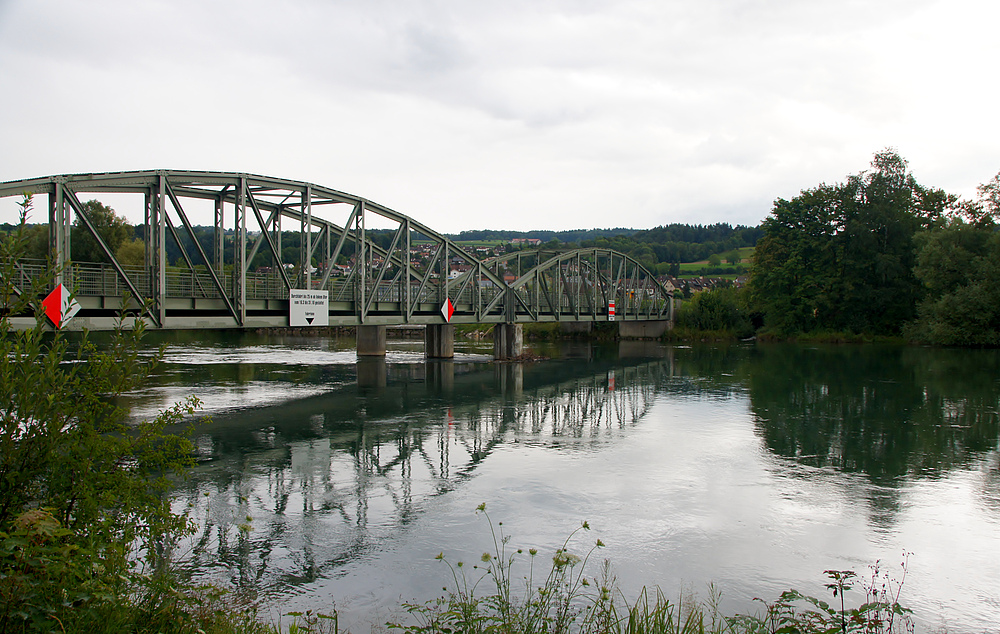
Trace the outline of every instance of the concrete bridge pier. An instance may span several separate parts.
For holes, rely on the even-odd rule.
[[[672,327],[672,322],[668,320],[648,321],[623,321],[619,322],[619,336],[623,339],[654,339],[661,336]]]
[[[560,322],[560,331],[567,334],[590,334],[593,330],[593,322]]]
[[[520,356],[523,352],[523,329],[521,324],[496,324],[493,331],[494,349],[494,360],[506,360],[513,359]]]
[[[455,327],[451,324],[428,324],[425,329],[425,357],[435,359],[450,359],[454,357],[454,339]]]
[[[380,356],[384,357],[386,354],[386,326],[382,325],[359,325],[357,329],[356,339],[357,343],[357,354],[359,357],[366,356]]]

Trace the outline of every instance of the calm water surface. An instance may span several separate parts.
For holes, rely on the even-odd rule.
[[[791,587],[823,597],[826,569],[853,569],[864,575],[877,560],[899,579],[905,551],[910,553],[901,602],[915,609],[921,631],[996,632],[1000,623],[1000,356],[999,352],[902,348],[770,346],[691,347],[651,344],[535,346],[553,359],[524,366],[492,363],[489,345],[459,344],[455,361],[424,362],[421,343],[391,342],[386,361],[357,362],[352,340],[174,333],[153,385],[132,399],[135,415],[145,416],[185,395],[196,394],[213,420],[197,430],[198,465],[176,491],[176,509],[188,509],[199,530],[177,549],[176,559],[196,577],[256,591],[275,611],[339,609],[343,623],[357,631],[395,616],[400,601],[437,597],[451,574],[435,556],[442,551],[450,561],[474,561],[492,545],[488,521],[474,510],[482,502],[517,547],[535,547],[547,558],[584,519],[593,527],[570,546],[582,554],[600,537],[626,596],[633,597],[643,585],[659,585],[669,598],[692,592],[705,598],[709,582],[721,589],[724,612],[752,611]]]

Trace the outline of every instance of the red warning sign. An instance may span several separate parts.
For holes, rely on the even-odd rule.
[[[451,323],[450,322],[455,310],[454,306],[450,299],[451,298],[447,298],[440,311],[447,322]]]
[[[616,310],[615,305],[615,300],[610,300],[608,304],[608,313],[609,321],[615,321]]]
[[[59,284],[42,302],[47,317],[54,324],[56,328],[60,328],[66,324],[80,309],[80,305],[73,299],[69,291],[63,284]]]

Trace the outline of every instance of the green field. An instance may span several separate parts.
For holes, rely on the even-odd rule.
[[[680,263],[681,277],[700,276],[702,269],[711,267],[707,259],[698,262]],[[714,273],[710,275],[713,277],[719,277],[733,279],[737,277],[736,266],[730,264],[724,261],[725,252],[718,254],[721,261],[719,265],[711,268],[720,269],[727,269],[732,271],[732,273]],[[754,246],[737,249],[740,256],[740,265],[746,270],[749,266],[750,260],[754,250]]]

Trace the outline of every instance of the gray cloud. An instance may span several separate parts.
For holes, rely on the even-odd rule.
[[[0,104],[0,132],[10,150],[0,153],[0,180],[60,172],[150,168],[240,170],[315,181],[377,200],[445,231],[476,227],[652,226],[672,221],[757,223],[769,212],[770,200],[865,168],[873,153],[890,144],[900,149],[921,182],[968,194],[1000,168],[990,71],[999,47],[989,30],[999,10],[970,1],[719,0],[708,2],[605,1],[419,2],[291,0],[283,3],[127,0],[0,0],[0,76],[12,89]]]

